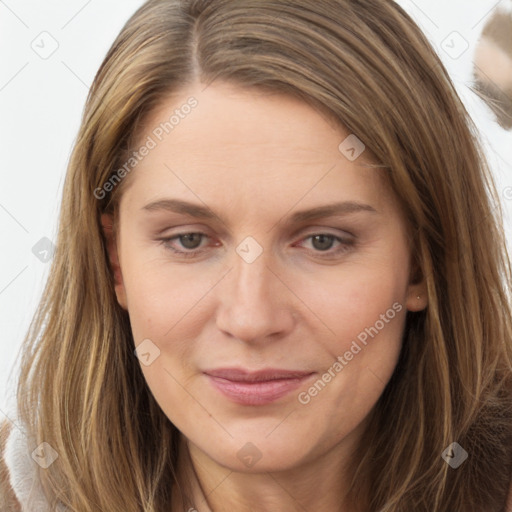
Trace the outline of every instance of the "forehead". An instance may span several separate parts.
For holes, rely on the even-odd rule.
[[[389,198],[383,169],[370,168],[368,164],[374,163],[361,141],[322,112],[305,102],[291,96],[252,89],[242,89],[231,84],[215,83],[207,87],[203,84],[196,84],[165,100],[147,116],[139,130],[139,145],[151,139],[152,149],[140,160],[130,178],[132,182],[127,194],[143,196],[152,200],[162,192],[179,191],[188,195],[192,192],[221,200],[234,201],[235,195],[256,201],[268,201],[273,198],[288,204],[306,196],[312,200],[317,200],[326,194],[333,200],[358,195],[363,199],[381,203]],[[194,108],[185,108],[190,98],[195,98]]]

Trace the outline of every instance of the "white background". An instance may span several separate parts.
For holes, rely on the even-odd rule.
[[[31,250],[44,236],[54,242],[64,175],[89,87],[108,49],[126,21],[143,2],[139,0],[61,0],[31,1],[0,0],[0,42],[2,50],[2,64],[0,68],[0,137],[1,143],[0,188],[0,419],[13,401],[17,369],[15,359],[41,294],[49,265],[39,260]],[[509,247],[512,247],[512,201],[505,199],[504,190],[512,184],[512,132],[501,129],[488,108],[470,91],[472,62],[475,45],[486,21],[497,8],[510,8],[512,0],[399,0],[429,37],[450,72],[457,89],[478,127],[502,197],[506,215],[505,224]],[[55,48],[51,56],[43,54]]]

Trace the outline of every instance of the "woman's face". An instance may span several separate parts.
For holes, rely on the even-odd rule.
[[[424,285],[408,283],[412,262],[403,218],[378,169],[364,168],[365,148],[349,133],[344,133],[311,107],[296,99],[215,83],[190,87],[152,112],[140,140],[149,150],[141,150],[120,203],[120,219],[117,246],[110,249],[112,263],[121,265],[116,290],[119,303],[128,310],[140,364],[150,390],[168,418],[182,432],[196,452],[208,460],[237,471],[273,471],[295,467],[345,448],[353,441],[393,373],[399,354],[406,312],[425,308]],[[182,107],[192,95],[197,102],[192,109]],[[173,125],[164,125],[174,113]]]

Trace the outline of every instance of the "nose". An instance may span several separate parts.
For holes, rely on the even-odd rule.
[[[294,294],[287,286],[286,279],[275,270],[276,265],[269,265],[272,256],[264,251],[255,261],[249,264],[236,254],[231,270],[218,288],[219,300],[216,320],[217,326],[224,334],[237,339],[246,343],[259,344],[273,341],[284,336],[292,330],[295,322],[295,316],[293,312],[293,302]]]

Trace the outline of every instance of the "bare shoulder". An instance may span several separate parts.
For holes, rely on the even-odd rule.
[[[21,512],[21,507],[9,482],[9,472],[4,460],[4,451],[8,436],[9,436],[11,427],[7,419],[0,423],[0,512]]]

